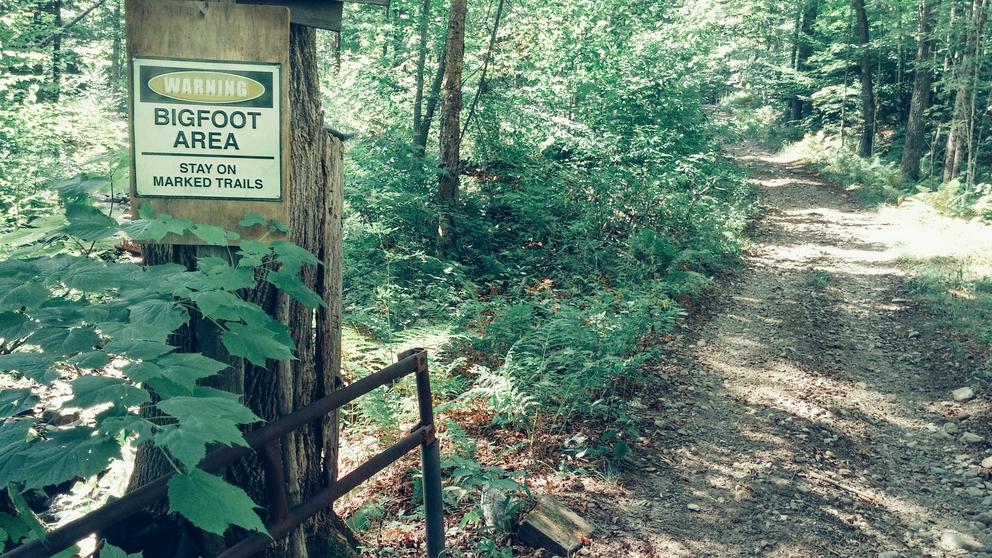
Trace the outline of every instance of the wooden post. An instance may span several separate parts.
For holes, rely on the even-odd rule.
[[[335,390],[340,382],[341,230],[343,144],[325,131],[320,102],[314,28],[290,24],[286,8],[183,1],[128,0],[128,45],[131,58],[136,54],[204,59],[283,63],[285,125],[280,132],[285,140],[283,196],[275,201],[152,199],[158,211],[229,228],[250,211],[289,224],[288,238],[327,263],[324,268],[304,267],[301,280],[323,298],[328,306],[318,312],[305,307],[265,284],[243,295],[288,326],[296,348],[296,359],[288,362],[269,361],[264,368],[227,355],[212,324],[196,319],[172,341],[184,351],[201,352],[232,365],[221,381],[225,389],[244,395],[244,403],[267,422],[307,405]],[[307,499],[337,477],[337,415],[333,414],[287,436],[282,443],[282,457],[290,506]],[[350,556],[355,543],[343,522],[329,509],[269,548],[267,556],[303,558]],[[201,245],[195,238],[167,237],[168,243],[144,246],[146,264],[177,262],[193,269],[203,256],[230,258],[234,248]],[[242,487],[258,504],[266,505],[269,491],[259,458],[250,457],[228,469],[227,478]],[[167,470],[158,451],[141,447],[129,488],[135,488]],[[244,238],[253,238],[258,232],[232,227]],[[222,547],[225,541],[208,541],[212,552]],[[278,54],[272,46],[278,42],[282,48]]]

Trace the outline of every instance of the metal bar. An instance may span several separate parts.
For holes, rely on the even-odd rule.
[[[281,538],[311,517],[331,505],[339,498],[355,488],[400,458],[415,447],[422,444],[430,435],[430,428],[422,426],[413,432],[342,477],[335,483],[325,488],[303,503],[293,508],[286,519],[269,526],[269,535],[254,533],[220,554],[216,558],[243,558],[264,550],[270,543]]]
[[[419,370],[419,354],[413,354],[371,375],[356,381],[311,404],[264,427],[246,434],[245,438],[249,447],[238,446],[218,449],[209,453],[199,465],[201,469],[212,472],[220,469],[309,422],[316,420],[380,386]],[[46,534],[45,541],[37,540],[31,541],[4,554],[0,558],[41,558],[49,556],[67,548],[89,535],[124,519],[165,497],[169,479],[176,473],[169,473],[102,507]]]
[[[445,552],[443,505],[439,444],[435,436],[435,429],[432,399],[426,353],[421,351],[416,354],[418,358],[418,367],[416,378],[418,403],[421,426],[429,429],[429,435],[422,444],[422,458],[424,507],[425,511],[427,558],[440,558]]]
[[[269,506],[274,521],[281,521],[287,517],[289,512],[288,496],[286,491],[284,467],[282,459],[282,445],[281,440],[277,439],[263,446],[261,451],[266,471],[266,486],[268,494]]]

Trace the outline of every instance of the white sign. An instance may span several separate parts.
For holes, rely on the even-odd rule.
[[[202,198],[275,201],[282,199],[281,112],[281,78],[279,64],[182,60],[136,57],[133,61],[133,147],[136,191],[139,197]]]

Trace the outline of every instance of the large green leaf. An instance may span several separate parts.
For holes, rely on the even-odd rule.
[[[19,543],[29,535],[30,529],[26,523],[18,517],[13,516],[6,513],[0,512],[0,527],[6,534],[8,539],[14,543]]]
[[[203,276],[207,284],[214,288],[232,291],[255,287],[255,277],[252,270],[234,267],[224,260],[216,257],[198,258],[197,269]]]
[[[37,324],[24,314],[15,312],[2,312],[0,315],[0,338],[7,341],[21,339],[32,333],[38,326]]]
[[[63,353],[69,355],[81,352],[87,352],[100,345],[101,341],[93,328],[89,327],[81,327],[72,329],[63,341],[61,349]]]
[[[178,419],[180,425],[168,428],[154,437],[157,445],[164,447],[189,470],[193,469],[205,455],[207,444],[220,443],[232,445],[245,445],[244,439],[237,425],[255,422],[261,420],[236,399],[225,397],[180,397],[163,400],[157,404],[160,410]]]
[[[190,231],[193,234],[205,243],[209,245],[227,246],[230,238],[227,233],[222,227],[210,225],[199,224],[195,224]]]
[[[124,370],[133,381],[143,383],[155,390],[160,396],[167,397],[182,395],[190,395],[196,387],[198,380],[214,375],[229,366],[225,363],[194,353],[174,353],[165,356],[155,361],[141,362],[128,365]]]
[[[64,354],[61,349],[69,334],[69,329],[61,327],[44,327],[39,329],[27,339],[27,343],[38,346],[46,353],[56,356],[61,356]]]
[[[238,254],[238,268],[254,268],[262,265],[266,259],[273,253],[271,247],[259,241],[245,241],[240,244]]]
[[[171,425],[166,427],[154,437],[155,445],[167,449],[170,455],[182,463],[186,470],[193,470],[205,456],[207,445],[220,444],[245,446],[246,443],[241,432],[234,421],[204,417],[194,416],[183,419],[179,425]]]
[[[151,362],[130,363],[124,370],[125,372],[134,382],[138,382],[151,389],[159,396],[165,398],[177,396],[190,395],[192,392],[188,386],[184,386],[177,383],[168,377],[165,370],[156,364]]]
[[[49,291],[45,288],[37,283],[25,283],[12,288],[0,291],[0,311],[18,311],[24,308],[29,309],[36,308],[49,299],[50,295]]]
[[[227,483],[222,479],[198,469],[193,469],[189,473],[175,476],[170,479],[168,486],[168,495],[170,510],[179,513],[200,529],[221,536],[231,524],[249,530],[268,533],[260,518],[253,510],[257,506],[243,490]]]
[[[171,332],[188,322],[190,318],[187,310],[175,301],[157,300],[147,300],[129,307],[131,323],[163,329]]]
[[[23,451],[27,444],[35,438],[35,434],[33,430],[35,420],[27,420],[9,419],[0,424],[0,482],[0,486],[4,486],[18,475],[25,461]]]
[[[0,419],[5,419],[22,413],[31,409],[35,406],[39,399],[30,389],[5,389],[0,391]]]
[[[25,447],[22,453],[26,459],[15,481],[23,483],[26,488],[40,488],[48,485],[60,483],[78,476],[86,478],[103,471],[112,459],[120,456],[120,447],[115,440],[100,435],[90,428],[77,428],[70,430],[56,431],[49,439],[37,441]]]
[[[86,408],[106,403],[110,403],[123,407],[130,407],[142,404],[151,400],[147,391],[129,384],[121,379],[90,375],[77,378],[71,384],[74,396],[69,405],[82,408]]]
[[[277,240],[271,244],[277,256],[278,260],[286,271],[296,273],[303,264],[318,265],[323,264],[317,257],[307,250],[299,246],[292,242],[284,240]]]
[[[237,323],[229,323],[226,330],[222,336],[222,343],[231,355],[245,358],[257,366],[265,366],[268,358],[275,360],[287,360],[293,358],[292,346],[275,337],[270,330],[252,327]]]
[[[97,324],[99,331],[104,335],[118,342],[131,341],[152,341],[160,343],[164,343],[168,338],[172,331],[152,325],[131,324],[126,322],[114,321],[105,321]]]
[[[182,421],[190,417],[196,417],[220,419],[232,421],[239,424],[247,424],[262,420],[249,409],[239,402],[231,399],[219,397],[174,397],[169,399],[161,401],[157,404],[160,410]]]
[[[123,227],[126,234],[134,240],[143,240],[158,241],[163,239],[168,234],[182,234],[193,226],[192,222],[186,219],[175,219],[167,215],[155,216],[149,204],[145,203],[139,209],[139,215],[140,219],[134,220]]]
[[[250,212],[243,218],[239,222],[239,226],[246,228],[252,227],[256,225],[268,225],[268,220],[264,217],[254,212]]]
[[[165,370],[166,376],[179,384],[193,389],[198,380],[214,375],[230,366],[227,364],[197,353],[171,353],[159,359],[155,362]]]
[[[51,299],[38,308],[30,312],[33,318],[48,327],[60,326],[68,328],[76,325],[84,319],[84,315],[89,306],[81,302],[68,300],[60,298],[58,299]]]
[[[175,347],[155,341],[115,339],[107,344],[105,349],[108,353],[122,355],[132,359],[152,360],[172,351]]]
[[[115,263],[108,263],[86,258],[81,258],[59,274],[60,280],[71,288],[86,292],[105,292],[112,289],[118,289],[123,285],[130,284],[140,271],[139,267],[133,264]]]
[[[71,203],[66,205],[65,211],[69,224],[66,228],[66,233],[81,239],[89,241],[99,240],[114,235],[118,230],[117,222],[104,214],[99,210],[91,205],[84,203]]]
[[[109,357],[105,352],[99,351],[91,351],[76,355],[67,361],[69,363],[83,369],[101,369],[109,363]]]
[[[281,269],[267,274],[266,280],[282,290],[302,304],[310,308],[324,307],[326,304],[320,296],[306,285],[297,273],[290,272],[284,269]]]
[[[54,364],[55,360],[52,356],[46,354],[36,353],[15,352],[7,355],[0,355],[0,371],[6,370],[9,371],[14,370],[35,381],[46,385],[58,377],[58,373],[51,370],[51,366]]]
[[[236,321],[249,320],[253,317],[258,317],[263,311],[257,306],[242,299],[235,294],[225,290],[211,290],[190,294],[191,299],[196,303],[197,307],[203,315],[215,320]]]

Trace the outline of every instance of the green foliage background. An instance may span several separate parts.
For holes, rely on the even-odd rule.
[[[477,459],[473,436],[504,429],[551,448],[560,468],[612,470],[623,463],[637,434],[629,419],[630,394],[651,380],[650,365],[659,355],[658,342],[719,271],[737,261],[744,231],[755,213],[754,198],[741,173],[721,154],[712,113],[727,84],[720,60],[720,28],[698,7],[665,2],[507,1],[490,50],[496,3],[470,3],[466,56],[462,191],[454,219],[458,242],[444,251],[437,239],[436,132],[422,160],[410,145],[421,0],[395,0],[387,16],[374,7],[348,4],[338,53],[331,33],[318,34],[326,123],[356,135],[347,142],[344,288],[346,373],[351,379],[370,373],[410,344],[429,346],[441,417],[482,409],[483,423],[461,425],[447,418],[446,495],[467,526],[480,524],[477,494],[492,488],[523,492],[514,477]],[[237,290],[266,279],[309,305],[319,304],[295,277],[301,266],[319,263],[289,244],[241,243],[241,265],[203,259],[195,272],[171,266],[139,267],[117,246],[125,238],[160,239],[167,231],[188,230],[219,244],[232,239],[226,232],[147,212],[133,223],[124,217],[127,183],[124,73],[112,71],[121,21],[111,0],[64,33],[61,56],[37,45],[57,24],[32,1],[6,0],[0,24],[1,61],[9,70],[0,81],[0,201],[5,213],[0,228],[0,339],[0,368],[7,371],[3,394],[5,455],[0,480],[11,494],[103,471],[124,445],[148,442],[164,448],[180,474],[170,486],[171,507],[205,530],[222,533],[230,525],[260,530],[259,520],[240,490],[194,469],[209,443],[243,444],[238,427],[258,420],[234,399],[197,383],[223,369],[205,357],[172,353],[167,334],[186,323],[194,306],[221,325],[227,350],[255,362],[292,357],[285,328],[237,296]],[[413,410],[411,385],[405,381],[373,393],[346,413],[345,432],[374,434],[383,445],[396,437]],[[54,381],[70,383],[74,406],[97,409],[82,424],[68,429],[31,412]],[[447,8],[435,1],[429,16],[426,78],[429,87],[443,39]],[[150,400],[146,387],[163,397],[157,409],[174,419],[163,425],[148,423],[136,411]],[[1,525],[13,544],[32,534]],[[65,1],[65,20],[89,5]],[[223,508],[197,503],[197,494],[209,493]],[[493,555],[501,551],[492,540],[479,543]],[[62,70],[58,84],[50,76],[56,64]],[[577,433],[587,442],[564,444]]]

